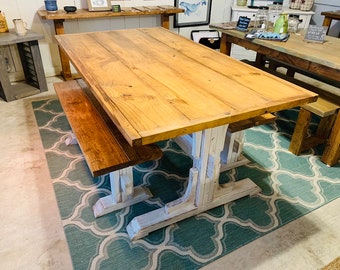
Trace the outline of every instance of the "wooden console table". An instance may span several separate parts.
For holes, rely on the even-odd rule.
[[[38,10],[38,14],[42,20],[53,20],[56,35],[65,34],[64,28],[64,24],[63,24],[65,20],[86,19],[97,18],[112,17],[131,16],[154,15],[161,15],[161,26],[165,28],[169,29],[169,16],[184,12],[184,9],[183,9],[168,5],[164,5],[160,6],[151,6],[129,7],[121,7],[121,12],[103,11],[89,11],[86,9],[79,9],[73,13],[67,13],[63,10],[59,10],[55,13],[51,13],[45,10]],[[65,80],[73,79],[70,66],[69,60],[66,54],[61,50],[59,50],[62,68],[62,75]]]

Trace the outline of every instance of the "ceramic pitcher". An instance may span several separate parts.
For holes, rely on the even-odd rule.
[[[27,32],[27,24],[21,19],[13,19],[13,20],[15,31],[18,34],[16,35],[21,35],[21,36],[26,34]]]

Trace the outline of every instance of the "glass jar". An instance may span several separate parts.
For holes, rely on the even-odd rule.
[[[288,32],[291,33],[296,33],[298,32],[299,24],[302,22],[299,19],[299,15],[290,15],[288,19]]]
[[[279,16],[282,12],[282,4],[274,3],[270,5],[268,5],[269,9],[268,14],[269,12],[269,22],[273,24],[274,24],[276,20],[277,20]]]
[[[259,32],[263,31],[267,31],[269,18],[268,15],[268,7],[266,6],[260,6],[255,16],[255,22],[254,26],[257,31]]]

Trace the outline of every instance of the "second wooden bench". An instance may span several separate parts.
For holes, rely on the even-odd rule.
[[[302,80],[293,77],[293,73],[288,76],[277,71],[276,70],[276,66],[271,68],[266,68],[262,66],[258,66],[253,62],[244,60],[244,62],[257,67],[283,79],[319,94],[319,99],[315,102],[304,105],[300,109],[299,114],[291,141],[289,151],[299,156],[301,152],[321,144],[325,144],[326,146],[321,159],[327,166],[332,166],[338,163],[340,156],[340,94],[332,87],[328,87],[321,88]],[[309,127],[311,120],[313,113],[321,118],[320,119],[316,133],[312,135],[308,135]]]
[[[133,181],[132,166],[152,160],[158,159],[162,156],[162,152],[156,145],[134,146],[130,146],[118,129],[106,114],[94,97],[85,83],[81,80],[73,80],[54,84],[54,88],[75,136],[93,176],[100,176],[109,173],[111,185],[111,194],[98,200],[93,208],[95,217],[101,216],[105,214],[122,208],[144,200],[151,196],[150,192],[145,187],[133,187]]]

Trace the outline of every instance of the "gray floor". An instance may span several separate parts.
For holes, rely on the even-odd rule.
[[[0,269],[72,269],[71,261],[57,206],[41,142],[32,112],[31,101],[55,96],[52,83],[61,79],[52,76],[48,81],[49,91],[41,94],[11,102],[0,101],[0,111],[2,126],[0,137],[0,173],[1,185],[0,194],[2,209],[0,213]],[[262,269],[286,269],[319,269],[340,255],[340,198],[331,203],[241,248],[204,268],[207,269]]]

